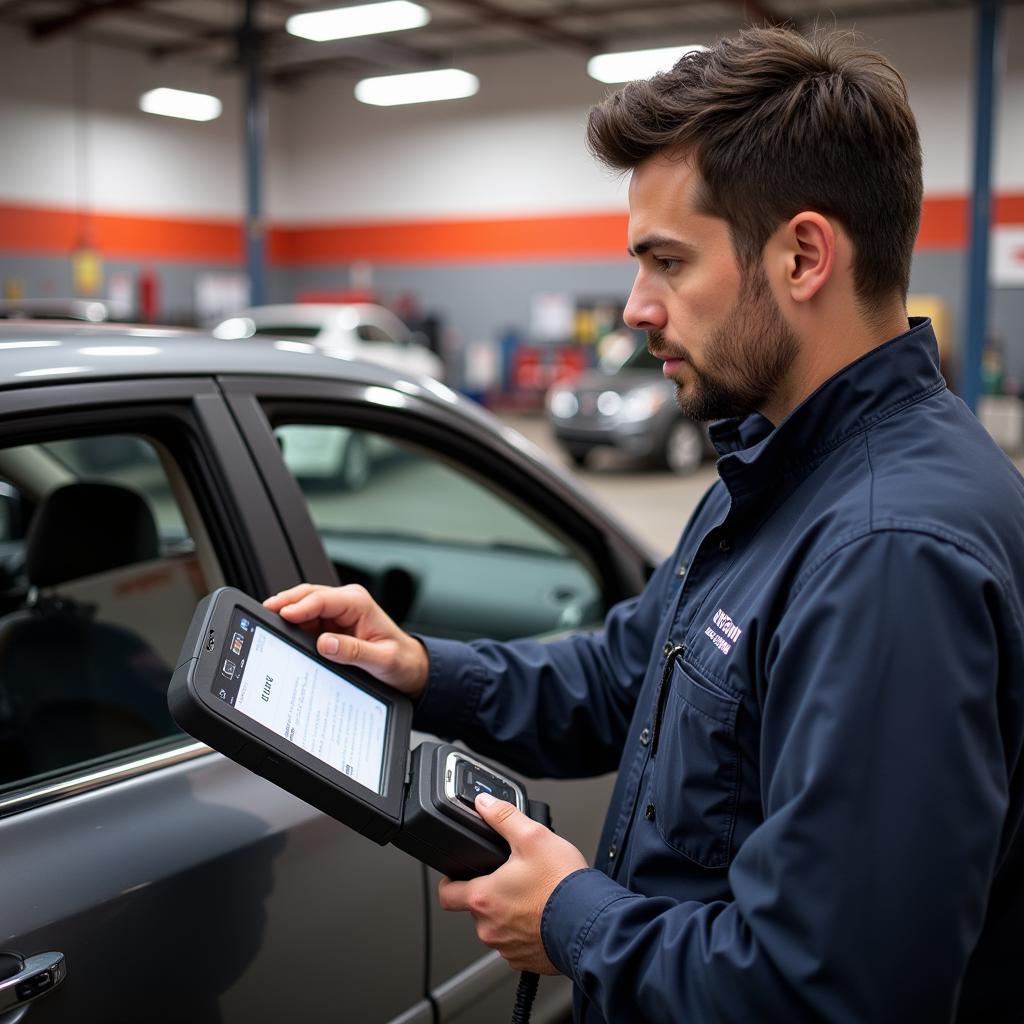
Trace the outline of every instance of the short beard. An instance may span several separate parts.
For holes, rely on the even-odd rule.
[[[758,267],[744,273],[740,295],[729,314],[706,338],[702,363],[716,367],[714,372],[698,368],[687,354],[685,361],[694,379],[686,391],[677,384],[676,401],[683,413],[695,421],[705,421],[747,416],[764,407],[795,360],[798,350],[798,341],[781,314],[763,269]],[[666,346],[661,332],[649,332],[649,347],[655,352],[671,352],[672,346]]]

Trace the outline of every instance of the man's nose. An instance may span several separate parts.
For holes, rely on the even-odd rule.
[[[631,328],[642,330],[663,330],[666,323],[666,312],[664,306],[651,292],[647,286],[642,271],[637,274],[623,314],[624,322]]]

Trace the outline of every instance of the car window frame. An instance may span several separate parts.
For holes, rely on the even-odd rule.
[[[424,450],[484,486],[553,533],[595,578],[607,606],[640,592],[655,562],[626,532],[589,505],[570,481],[562,478],[545,463],[533,459],[500,435],[492,436],[484,427],[475,432],[464,418],[427,399],[401,390],[350,382],[295,378],[285,381],[256,377],[219,378],[229,407],[261,473],[307,579],[336,584],[336,572],[328,558],[299,483],[287,467],[274,436],[274,427],[285,422],[334,424],[368,430]],[[382,400],[381,389],[394,393],[394,402]]]
[[[157,439],[174,460],[212,543],[224,579],[254,595],[263,596],[299,581],[299,571],[266,492],[216,382],[209,376],[53,384],[0,391],[0,444],[5,448],[63,438],[127,433]],[[54,772],[32,784],[14,785],[0,797],[0,818],[22,812],[212,753],[210,748],[182,733],[145,745]]]

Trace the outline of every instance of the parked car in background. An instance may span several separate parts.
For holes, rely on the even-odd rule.
[[[675,385],[661,375],[662,363],[648,353],[645,343],[633,345],[627,358],[585,372],[571,381],[553,385],[546,396],[546,411],[555,438],[575,465],[582,465],[594,448],[611,447],[639,460],[660,465],[680,474],[690,474],[699,467],[710,448],[704,426],[686,417],[675,402]]]
[[[395,371],[424,375],[440,380],[444,379],[444,367],[440,357],[416,340],[401,319],[382,306],[369,303],[335,304],[299,303],[255,306],[223,321],[213,328],[213,336],[224,339],[268,338],[307,342],[323,354],[339,358],[364,360],[386,366]]]
[[[110,304],[104,300],[75,298],[25,298],[21,299],[0,299],[0,319],[21,319],[86,321],[96,323],[112,319]]]
[[[303,580],[360,583],[408,630],[454,638],[552,636],[597,626],[609,605],[638,591],[652,567],[642,548],[526,442],[444,385],[362,363],[166,330],[0,323],[0,901],[4,909],[0,980],[20,979],[21,961],[46,951],[65,954],[66,981],[42,990],[27,1012],[31,1024],[240,1024],[283,1020],[311,1024],[490,1024],[510,1016],[516,978],[499,956],[479,945],[468,916],[439,912],[435,874],[400,852],[371,842],[177,730],[164,697],[195,604],[202,595],[225,583],[260,599]],[[530,783],[530,795],[551,803],[557,831],[586,851],[594,850],[610,790],[608,779]],[[313,457],[309,431],[359,437],[402,456],[371,461],[361,489],[306,479]],[[538,1024],[564,1021],[571,997],[566,978],[543,979],[532,1019]]]

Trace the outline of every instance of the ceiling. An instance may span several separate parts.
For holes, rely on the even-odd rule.
[[[291,37],[284,28],[290,14],[350,4],[344,0],[304,3],[299,0],[252,0],[256,41],[269,79],[282,84],[311,74],[327,72],[358,77],[457,65],[461,58],[542,48],[588,54],[614,49],[698,42],[744,22],[803,24],[887,14],[945,10],[972,6],[972,0],[659,0],[417,0],[431,11],[431,23],[419,29],[357,39],[318,43]],[[71,35],[104,44],[142,52],[153,58],[230,66],[239,59],[245,0],[0,0],[0,25],[15,26],[37,42]]]

